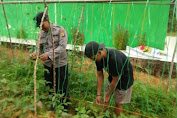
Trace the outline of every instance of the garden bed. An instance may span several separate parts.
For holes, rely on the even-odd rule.
[[[71,60],[72,52],[68,52],[68,59],[69,67],[73,66],[73,70],[69,69],[70,77],[69,81],[70,95],[71,104],[67,112],[62,108],[61,108],[59,103],[58,107],[59,107],[56,113],[49,111],[49,105],[53,103],[53,102],[49,100],[53,96],[49,96],[47,91],[50,90],[45,86],[45,82],[43,78],[43,68],[41,60],[38,65],[37,74],[37,101],[42,100],[42,107],[39,105],[37,108],[38,117],[49,117],[51,118],[55,116],[62,117],[98,117],[98,113],[103,107],[94,105],[94,100],[96,96],[96,69],[94,63],[90,59],[86,58],[81,58],[81,56],[75,55],[73,60]],[[33,74],[34,62],[29,59],[29,52],[21,50],[14,50],[14,58],[12,58],[11,51],[10,49],[0,46],[0,86],[1,84],[0,92],[1,90],[0,97],[0,117],[11,117],[15,116],[24,117],[32,117],[34,112],[33,105],[33,88]],[[124,111],[121,115],[122,118],[137,117],[170,117],[175,117],[176,111],[173,105],[173,98],[175,94],[172,87],[168,93],[166,93],[165,88],[168,79],[164,75],[163,80],[159,77],[148,74],[136,66],[134,68],[134,75],[135,81],[132,96],[132,100],[130,104],[124,105]],[[106,112],[105,116],[110,117],[114,117],[112,112],[113,108],[114,104],[113,99],[110,105],[111,111]]]

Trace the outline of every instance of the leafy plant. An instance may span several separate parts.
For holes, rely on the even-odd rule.
[[[119,23],[119,27],[116,27],[115,36],[113,38],[113,44],[116,49],[121,50],[125,50],[127,45],[128,45],[129,35],[127,30],[125,30]]]
[[[158,117],[156,116],[171,117],[175,117],[175,108],[173,108],[173,101],[168,99],[173,96],[172,95],[171,93],[166,94],[168,93],[163,92],[162,88],[157,88],[150,85],[146,86],[145,83],[141,82],[135,82],[133,88],[132,99],[130,104],[128,105],[124,105],[124,108],[130,110],[130,111],[134,111],[138,112],[147,116]]]
[[[6,50],[4,51],[0,51],[0,55],[2,55],[0,61],[0,86],[0,117],[28,117],[29,113],[33,114],[34,110],[33,102],[34,95],[33,90],[34,92],[33,72],[34,66],[34,62],[29,60],[27,56],[17,56],[12,59],[6,53],[5,55]],[[73,116],[77,118],[88,117],[94,117],[99,118],[99,113],[103,108],[100,106],[96,106],[93,102],[95,99],[96,89],[96,79],[94,67],[89,63],[84,63],[89,61],[87,60],[83,61],[83,57],[76,56],[72,61],[70,57],[68,60],[69,64],[73,63],[73,68],[72,72],[69,67],[70,74],[69,81],[70,98],[76,99],[72,101],[72,106],[74,110]],[[173,98],[176,97],[176,92],[170,92],[166,93],[162,88],[158,88],[142,82],[135,81],[133,86],[132,99],[130,104],[125,104],[123,108],[127,111],[131,111],[150,117],[164,117],[171,118],[176,117],[176,109],[173,105]],[[45,85],[46,81],[44,79],[43,75],[44,69],[40,61],[37,70],[37,104],[40,100],[42,103],[42,108],[37,107],[37,113],[47,118],[50,111],[49,112],[49,107],[52,105],[56,107],[56,115],[59,117],[68,117],[67,110],[62,105],[66,105],[71,104],[65,101],[63,102],[60,101],[63,95],[58,94],[53,96],[48,93],[50,89]],[[112,108],[104,113],[101,117],[117,117],[113,113]],[[119,118],[133,118],[138,116],[130,116],[130,112],[123,112]],[[84,101],[87,104],[80,104]],[[72,54],[68,52],[68,57]],[[140,65],[138,69],[143,69]],[[83,67],[86,67],[86,70],[84,71]]]
[[[143,37],[139,36],[141,37],[137,37],[138,42],[138,46],[145,46],[146,44],[146,33],[144,33]]]
[[[170,32],[174,32],[175,33],[174,37],[176,34],[177,27],[177,23],[176,20],[177,22],[177,17],[174,10],[175,4],[171,4],[170,7],[169,15],[168,24],[168,30],[166,31]],[[173,3],[175,3],[175,0],[172,0]],[[174,15],[174,16],[173,17],[173,15]]]
[[[56,110],[56,114],[59,116],[63,116],[62,117],[69,115],[67,113],[67,108],[66,110],[64,106],[66,106],[72,103],[66,101],[66,99],[63,100],[62,98],[64,97],[64,94],[55,94],[52,98],[52,105],[55,109]]]
[[[78,31],[77,32],[77,28],[73,27],[72,26],[71,35],[71,36],[73,44],[79,45],[83,45],[84,43],[84,39],[85,39],[84,35],[85,34]]]
[[[81,118],[79,117],[84,118],[82,117],[86,118],[89,118],[89,115],[88,115],[90,112],[90,110],[86,109],[86,107],[81,106],[77,108],[75,108],[75,109],[77,113],[74,117],[75,118]]]
[[[0,89],[1,93],[0,94],[0,112],[2,116],[11,117],[17,117],[21,116],[25,117],[29,112],[30,111],[34,111],[33,100],[34,96],[33,91],[34,93],[33,71],[33,63],[34,62],[25,60],[25,58],[20,56],[12,59],[5,56],[2,56],[2,57],[0,61],[0,79],[1,77],[0,83],[1,85]],[[45,82],[43,78],[43,70],[44,72],[43,66],[39,65],[37,69],[37,87],[38,95],[41,95],[37,97],[37,102],[41,100],[42,101],[44,106],[48,103],[48,99],[50,99],[50,95],[48,95],[49,87],[46,87]],[[13,116],[16,115],[18,116]]]
[[[17,38],[20,39],[20,38],[25,39],[27,38],[27,32],[26,34],[25,30],[22,25],[21,25],[19,29],[17,31]]]

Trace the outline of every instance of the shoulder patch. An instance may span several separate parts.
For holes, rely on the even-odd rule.
[[[65,30],[66,29],[62,28],[60,30],[60,36],[63,37],[65,36]]]

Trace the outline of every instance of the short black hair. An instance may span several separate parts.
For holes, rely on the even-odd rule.
[[[39,12],[33,19],[35,22],[36,20],[36,27],[40,27],[41,20],[44,13],[45,12]],[[48,16],[49,15],[45,14],[44,19],[44,21],[47,21],[48,20]]]
[[[105,48],[105,44],[100,44],[94,41],[92,41],[88,43],[85,48],[85,55],[89,58],[93,57],[92,56],[97,54],[99,50],[103,50],[101,49]]]

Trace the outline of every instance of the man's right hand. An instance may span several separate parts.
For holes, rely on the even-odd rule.
[[[100,104],[101,102],[101,96],[97,96],[96,99],[96,104]]]
[[[36,53],[31,53],[30,56],[32,60],[36,60]]]

